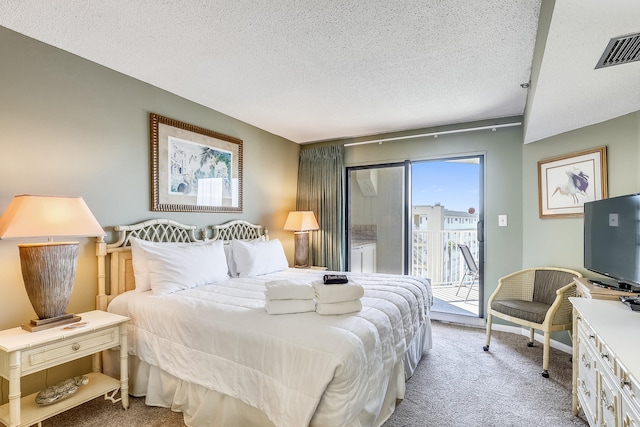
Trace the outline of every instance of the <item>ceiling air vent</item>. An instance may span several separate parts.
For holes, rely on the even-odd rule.
[[[596,66],[595,69],[623,64],[640,60],[640,33],[636,33],[611,39]]]

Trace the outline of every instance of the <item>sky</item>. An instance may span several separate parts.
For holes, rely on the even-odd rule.
[[[412,205],[432,205],[439,203],[449,210],[466,211],[473,207],[478,213],[479,203],[479,163],[469,163],[438,161],[424,161],[422,162],[412,162]]]

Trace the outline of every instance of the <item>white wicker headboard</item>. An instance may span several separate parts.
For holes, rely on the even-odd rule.
[[[269,238],[268,231],[259,225],[255,225],[243,220],[234,220],[223,224],[209,226],[212,231],[212,240],[249,240],[256,239],[263,236],[267,241]]]
[[[241,220],[235,220],[219,225],[209,226],[200,233],[205,238],[199,239],[196,225],[185,225],[172,220],[164,219],[154,219],[135,224],[114,226],[114,230],[117,234],[117,240],[112,243],[106,243],[103,238],[99,236],[96,251],[98,262],[98,294],[96,298],[96,309],[106,310],[109,302],[119,294],[135,289],[135,283],[133,269],[130,243],[129,239],[133,237],[154,242],[194,242],[208,240],[228,240],[239,239],[246,240],[258,238],[264,236],[268,240],[268,232],[264,227]],[[106,279],[107,266],[109,270],[109,288],[107,292]],[[207,239],[207,231],[210,227],[212,231],[212,237]]]

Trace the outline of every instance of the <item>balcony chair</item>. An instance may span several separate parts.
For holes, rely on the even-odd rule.
[[[575,278],[582,277],[580,273],[569,269],[548,267],[550,268],[532,268],[519,271],[500,278],[496,289],[487,301],[486,345],[482,348],[488,352],[490,344],[492,320],[493,316],[530,328],[530,334],[529,347],[533,347],[535,328],[544,332],[543,361],[542,377],[548,378],[549,353],[551,332],[566,331],[571,335],[572,321],[572,306],[568,298],[575,295]]]
[[[465,304],[467,301],[469,296],[475,282],[479,274],[479,270],[477,265],[472,255],[468,246],[464,244],[459,244],[457,245],[460,250],[462,254],[466,264],[466,268],[464,273],[462,276],[456,292],[456,296],[457,296],[461,288],[466,277],[469,276],[471,277],[471,283],[468,290],[467,294],[465,298]]]

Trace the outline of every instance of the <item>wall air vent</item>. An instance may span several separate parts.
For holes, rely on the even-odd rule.
[[[640,33],[636,33],[611,39],[597,64],[595,68],[603,68],[611,66],[623,64],[640,60]]]

